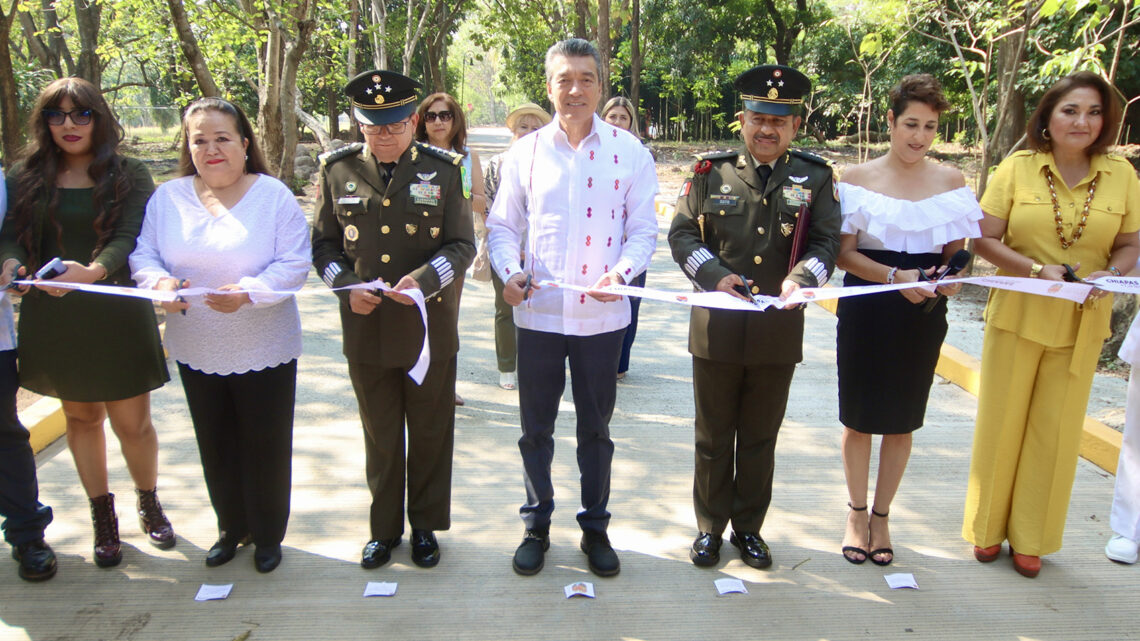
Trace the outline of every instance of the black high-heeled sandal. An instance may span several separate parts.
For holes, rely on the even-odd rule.
[[[889,547],[876,549],[871,551],[868,558],[875,564],[879,566],[885,566],[890,565],[893,561],[893,549]],[[871,511],[872,517],[876,516],[885,519],[889,516],[889,513],[879,513],[872,507]],[[874,557],[881,554],[890,554],[889,558],[885,560],[881,560]]]
[[[865,549],[855,546],[843,546],[841,550],[843,557],[850,563],[858,565],[863,563],[870,557]],[[864,512],[868,509],[866,505],[859,508],[854,507],[849,501],[847,504],[851,511],[858,512]],[[863,558],[857,558],[851,554],[860,554]]]

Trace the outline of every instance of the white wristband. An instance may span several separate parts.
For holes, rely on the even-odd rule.
[[[893,284],[895,276],[899,268],[897,266],[891,267],[888,273],[886,280],[886,284]]]

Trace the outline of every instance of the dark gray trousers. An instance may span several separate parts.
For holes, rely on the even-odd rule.
[[[522,430],[519,446],[523,461],[527,501],[519,510],[527,530],[549,527],[554,506],[551,467],[554,450],[553,434],[560,401],[565,388],[565,366],[568,358],[577,420],[577,457],[581,481],[581,507],[576,517],[582,530],[606,531],[610,516],[607,508],[610,486],[610,475],[614,446],[609,434],[609,424],[615,404],[617,364],[625,329],[592,336],[570,336],[519,328],[518,333],[518,369],[520,410]]]

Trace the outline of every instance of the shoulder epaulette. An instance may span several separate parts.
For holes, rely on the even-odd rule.
[[[738,156],[740,152],[733,150],[716,150],[693,155],[698,160],[718,161],[721,160],[735,160]]]
[[[359,153],[365,146],[361,143],[351,143],[330,151],[322,153],[318,157],[321,166],[325,166],[344,158]]]
[[[803,150],[789,150],[788,153],[798,158],[827,166],[831,165],[830,161],[822,157]]]
[[[437,147],[423,142],[416,141],[415,143],[423,152],[435,157],[455,166],[459,166],[463,161],[464,155]]]

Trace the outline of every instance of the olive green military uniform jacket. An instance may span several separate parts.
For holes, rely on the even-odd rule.
[[[450,285],[467,269],[475,254],[470,198],[462,190],[460,164],[463,156],[414,141],[400,158],[389,181],[385,181],[382,170],[365,146],[358,143],[322,155],[312,243],[314,268],[330,288],[382,279],[392,286],[409,273],[417,281],[426,298],[431,360],[448,360],[458,352],[458,292]],[[386,298],[368,315],[355,314],[349,307],[347,290],[338,292],[343,333],[343,351],[348,361],[387,367],[411,367],[416,362],[424,340],[423,325],[418,309]]]
[[[763,191],[753,156],[746,149],[740,152],[720,152],[700,156],[693,176],[683,185],[668,238],[674,259],[699,290],[714,291],[721,278],[734,273],[754,282],[752,293],[777,296],[785,278],[806,288],[822,286],[831,275],[839,247],[841,217],[830,166],[821,158],[799,151],[786,152],[777,162]],[[803,309],[768,309],[760,313],[694,307],[691,312],[689,352],[699,358],[742,364],[787,364],[802,361]],[[810,208],[810,222],[800,256],[789,272],[790,259],[801,202]]]

